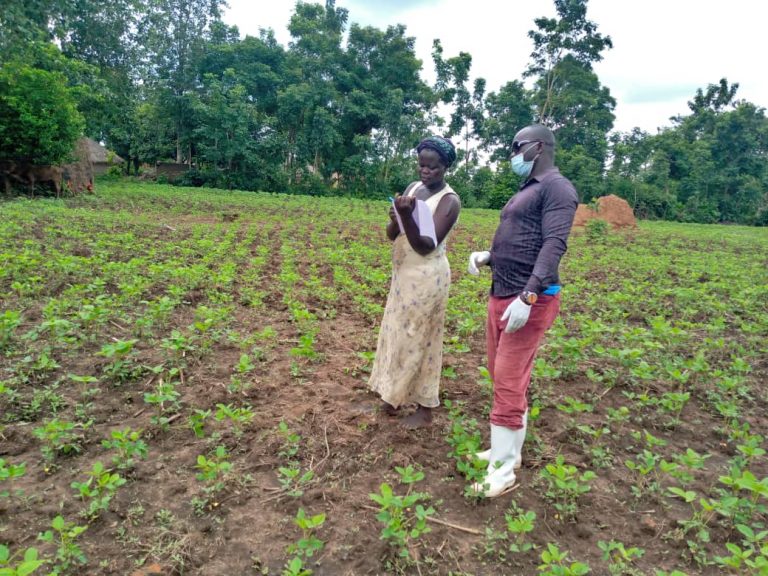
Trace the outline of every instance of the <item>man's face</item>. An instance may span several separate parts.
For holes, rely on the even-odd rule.
[[[530,131],[524,129],[517,133],[513,141],[511,158],[521,153],[523,154],[523,159],[527,161],[534,159],[539,152],[542,146],[542,142],[534,137],[533,136]]]

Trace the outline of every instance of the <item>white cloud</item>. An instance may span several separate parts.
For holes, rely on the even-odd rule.
[[[670,126],[669,117],[688,113],[687,103],[698,89],[717,82],[723,77],[740,84],[737,96],[761,106],[768,106],[768,75],[764,74],[765,42],[764,24],[768,13],[768,4],[761,0],[730,0],[726,3],[713,3],[688,0],[589,0],[587,17],[597,24],[599,33],[611,36],[614,46],[594,68],[600,79],[617,101],[615,129],[624,130],[637,126],[652,133],[659,127]],[[429,82],[435,78],[430,54],[433,40],[440,37],[446,58],[465,50],[473,56],[472,77],[485,77],[489,91],[497,91],[505,82],[520,78],[529,61],[532,44],[526,33],[535,27],[534,18],[556,16],[553,0],[512,1],[508,0],[435,0],[394,4],[367,0],[337,0],[337,6],[349,8],[350,21],[383,29],[392,24],[404,23],[408,35],[416,38],[416,53],[423,63],[422,77]],[[279,42],[286,46],[290,38],[287,27],[296,2],[292,0],[229,0],[231,8],[225,12],[225,21],[238,26],[241,32],[256,35],[259,27],[273,27]]]

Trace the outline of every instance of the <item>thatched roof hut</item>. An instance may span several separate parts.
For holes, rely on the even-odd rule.
[[[122,164],[125,160],[99,143],[92,139],[86,138],[85,140],[87,144],[89,156],[93,167],[94,174],[104,174],[110,167]]]

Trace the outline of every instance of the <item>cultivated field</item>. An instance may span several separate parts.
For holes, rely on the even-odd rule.
[[[366,575],[370,574],[511,575],[768,574],[768,465],[763,434],[768,424],[768,229],[643,222],[637,231],[592,238],[577,230],[562,264],[563,310],[540,353],[534,372],[531,418],[519,488],[502,498],[479,502],[466,491],[479,469],[465,456],[487,442],[491,389],[484,366],[484,331],[488,270],[476,278],[465,273],[469,251],[488,248],[499,213],[465,210],[448,246],[453,276],[447,323],[441,407],[431,428],[411,432],[381,412],[365,385],[388,287],[390,247],[384,236],[387,203],[200,190],[121,182],[100,184],[96,195],[60,200],[16,200],[0,203],[0,574]]]

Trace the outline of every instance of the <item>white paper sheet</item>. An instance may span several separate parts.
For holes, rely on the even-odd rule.
[[[425,236],[432,239],[435,247],[438,245],[437,240],[433,217],[430,209],[426,202],[416,198],[416,205],[413,212],[413,219],[417,226],[421,236]],[[400,215],[395,208],[395,213],[401,234],[405,234],[403,224]],[[394,198],[392,202],[394,207]]]
[[[414,220],[418,227],[421,236],[425,236],[432,239],[435,247],[437,247],[437,240],[433,217],[430,208],[424,201],[417,199],[416,203],[416,207],[413,214]]]

